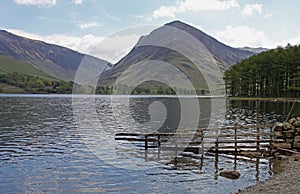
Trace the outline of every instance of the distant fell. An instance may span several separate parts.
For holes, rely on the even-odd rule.
[[[224,67],[226,69],[233,65],[234,64],[254,54],[255,53],[249,50],[245,50],[231,47],[220,42],[216,39],[200,30],[192,26],[187,24],[180,21],[172,21],[174,22],[167,23],[166,26],[172,26],[184,31],[190,34],[200,41],[213,56],[216,60],[219,60]]]
[[[88,62],[94,64],[105,67],[110,68],[111,64],[106,61],[97,58],[92,56],[86,55],[70,49],[64,47],[46,43],[42,41],[34,40],[19,36],[3,30],[0,30],[0,54],[10,57],[18,61],[24,62],[28,63],[32,65],[36,68],[54,77],[64,80],[68,81],[73,80],[77,70],[83,59],[87,59]]]
[[[212,83],[221,85],[220,76],[216,74],[219,68],[222,72],[234,64],[254,54],[253,52],[230,47],[220,42],[196,28],[180,21],[174,21],[154,30],[147,36],[142,36],[138,42],[132,50],[109,70],[105,72],[101,75],[99,85],[107,86],[112,85],[118,80],[125,83],[144,80],[144,77],[151,74],[153,78],[157,78],[171,82],[177,87],[186,89],[186,86],[182,84],[182,80],[190,80],[194,87],[202,91],[208,89],[207,77]],[[167,69],[162,69],[162,63],[171,64]],[[150,61],[160,61],[152,64],[144,65]],[[177,67],[178,71],[171,69],[171,66]]]

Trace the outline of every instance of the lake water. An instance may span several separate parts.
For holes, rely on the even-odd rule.
[[[1,193],[40,192],[63,193],[84,192],[157,193],[225,193],[234,192],[241,188],[253,184],[258,180],[264,180],[272,174],[273,165],[269,160],[263,159],[244,160],[240,157],[235,164],[233,158],[220,154],[217,159],[211,154],[205,154],[201,157],[196,154],[186,153],[188,162],[183,161],[175,164],[171,161],[159,162],[164,153],[160,156],[153,156],[152,151],[147,152],[132,143],[119,143],[114,140],[115,133],[130,130],[140,132],[150,130],[155,125],[147,125],[147,121],[151,121],[151,109],[149,105],[156,101],[165,105],[165,109],[156,109],[167,112],[165,121],[156,125],[158,131],[169,131],[179,125],[178,119],[182,118],[180,105],[182,101],[172,97],[145,97],[137,96],[126,101],[126,97],[97,96],[91,100],[94,104],[92,109],[96,111],[97,123],[91,123],[84,118],[90,109],[88,102],[90,97],[76,97],[79,103],[87,106],[78,106],[75,111],[71,95],[0,95],[0,183]],[[210,109],[210,101],[206,99],[199,99],[201,112],[199,122],[192,119],[185,122],[180,126],[192,127],[196,125],[209,126],[209,117],[215,117],[219,125],[232,125],[237,122],[241,124],[255,124],[255,101],[231,101],[225,103],[225,114],[217,114],[214,109]],[[279,120],[284,120],[291,107],[292,102],[260,102],[260,120],[265,123],[269,123]],[[218,175],[221,170],[232,170],[237,169],[241,174],[241,178],[235,180],[226,179]],[[90,139],[86,139],[85,135],[98,138],[98,143],[103,147],[97,147],[96,152]],[[294,108],[293,115],[298,115],[300,106],[298,102]],[[187,107],[193,98],[184,98]],[[136,120],[137,124],[131,123]],[[131,159],[135,163],[130,163]]]

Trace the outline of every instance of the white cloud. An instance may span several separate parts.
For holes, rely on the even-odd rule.
[[[104,15],[112,20],[116,21],[120,21],[120,18],[119,18],[115,16],[111,15],[108,13],[104,11],[103,12]]]
[[[91,22],[83,23],[79,23],[78,26],[81,27],[79,28],[83,30],[88,28],[97,27],[104,26],[97,22],[93,21]]]
[[[14,0],[15,3],[21,5],[31,5],[46,6],[54,6],[56,4],[56,0]]]
[[[83,0],[72,0],[72,4],[73,3],[77,5],[79,5],[83,3]]]
[[[273,13],[271,12],[266,14],[265,13],[264,18],[268,18],[273,16]]]
[[[161,6],[161,7],[153,12],[153,16],[154,18],[165,17],[175,17],[175,13],[177,12],[177,8],[172,6]]]
[[[269,45],[269,43],[263,31],[259,30],[246,26],[240,26],[232,27],[231,25],[227,25],[224,31],[219,31],[215,32],[215,37],[216,35],[217,39],[226,44],[230,46],[237,47],[242,47],[246,46],[255,47],[264,47]]]
[[[261,14],[262,12],[262,6],[264,5],[260,4],[247,4],[247,6],[246,4],[242,10],[241,9],[241,14],[244,16],[250,16],[254,14],[255,12]]]
[[[25,37],[46,42],[52,44],[54,44],[69,48],[83,53],[92,55],[108,61],[114,63],[118,61],[130,51],[137,42],[140,36],[135,34],[128,35],[107,37],[97,36],[91,34],[87,34],[80,37],[76,36],[57,34],[50,35],[46,36],[42,36],[35,34],[16,29],[5,29],[8,31],[15,34]]]
[[[121,35],[123,36],[118,35],[107,37],[93,45],[93,47],[89,48],[89,54],[100,57],[100,58],[104,59],[113,63],[117,62],[129,52],[137,42],[139,40],[140,36],[136,34],[131,34],[129,35]]]
[[[279,46],[283,46],[283,47],[287,45],[289,43],[292,45],[299,45],[300,43],[300,35],[298,36],[286,39],[283,40],[277,43],[276,46],[279,45]]]
[[[133,16],[134,18],[143,19],[146,17],[140,14],[136,15],[135,13]]]
[[[176,13],[181,13],[189,11],[208,11],[215,10],[219,11],[226,10],[232,8],[239,8],[239,4],[234,0],[227,0],[223,1],[215,0],[201,0],[203,1],[195,0],[182,0],[177,2],[177,5],[173,6],[162,6],[159,8],[153,11],[152,17],[154,18],[165,17],[175,17]]]

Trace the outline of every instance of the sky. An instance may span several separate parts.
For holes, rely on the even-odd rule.
[[[146,34],[157,27],[174,20],[179,20],[195,27],[212,36],[218,40],[232,47],[242,47],[246,46],[253,47],[275,48],[279,45],[284,46],[288,43],[294,45],[300,43],[300,14],[299,10],[300,4],[299,0],[176,0],[78,0],[6,0],[0,2],[0,29],[6,30],[19,35],[67,47],[84,53],[88,53],[109,61],[114,62],[118,60],[132,48],[142,34]],[[96,43],[107,42],[96,52],[91,51],[95,43]]]

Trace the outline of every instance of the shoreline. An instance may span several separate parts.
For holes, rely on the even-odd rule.
[[[256,100],[263,101],[272,101],[276,102],[277,101],[294,102],[296,99],[296,102],[300,102],[300,98],[291,98],[277,97],[279,98],[275,97],[269,97],[271,98],[267,97],[227,97],[227,100],[240,101],[258,101]]]
[[[260,181],[255,184],[242,189],[240,189],[235,193],[242,194],[265,193],[271,193],[269,194],[278,193],[299,193],[300,191],[300,186],[299,182],[300,178],[300,157],[296,155],[291,155],[280,159],[276,159],[273,161],[277,163],[273,165],[273,172],[274,174],[268,179],[264,181]]]

